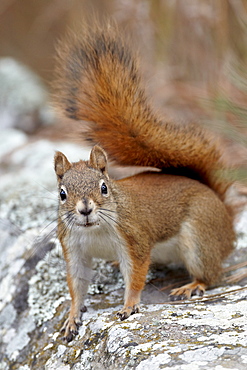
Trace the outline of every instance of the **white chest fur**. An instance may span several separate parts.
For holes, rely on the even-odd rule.
[[[81,226],[75,227],[68,237],[66,243],[69,249],[71,254],[78,253],[81,255],[109,260],[116,259],[118,254],[118,250],[125,247],[122,238],[118,235],[117,231],[113,227],[109,228],[101,225],[99,226],[85,227]]]
[[[90,270],[92,258],[100,258],[111,261],[115,260],[119,261],[121,270],[126,280],[130,274],[131,262],[126,249],[126,244],[116,228],[112,226],[109,227],[104,225],[87,227],[75,227],[66,240],[67,251],[70,257],[70,271],[72,275],[88,280],[90,280],[91,276]]]

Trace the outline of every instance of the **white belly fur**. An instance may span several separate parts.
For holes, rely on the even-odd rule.
[[[179,250],[178,252],[179,244],[179,239],[178,235],[177,235],[173,237],[167,240],[167,241],[156,243],[151,253],[151,261],[154,263],[164,264],[166,265],[172,263],[180,263],[182,262],[180,258],[179,257]]]

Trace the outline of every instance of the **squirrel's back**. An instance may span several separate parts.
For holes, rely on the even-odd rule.
[[[62,42],[58,54],[57,72],[56,99],[66,116],[73,119],[87,121],[82,123],[81,135],[90,145],[99,144],[105,149],[111,159],[122,165],[151,166],[159,168],[166,172],[183,175],[197,179],[212,188],[223,201],[225,192],[229,184],[224,178],[217,175],[219,170],[223,170],[224,166],[221,158],[222,154],[218,144],[211,134],[198,125],[192,123],[187,125],[178,125],[170,121],[162,120],[151,105],[147,97],[140,74],[137,57],[121,34],[115,24],[108,22],[102,26],[97,24],[85,26],[79,36],[70,35],[67,41]]]

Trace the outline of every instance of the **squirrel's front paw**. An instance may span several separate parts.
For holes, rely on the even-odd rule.
[[[122,321],[129,317],[132,314],[140,312],[140,308],[139,305],[135,304],[137,305],[132,306],[134,307],[129,306],[127,307],[123,307],[123,309],[117,313],[117,315],[120,319]]]
[[[62,328],[61,327],[61,332],[64,333],[63,339],[68,342],[72,341],[75,335],[76,336],[78,333],[78,328],[82,323],[80,317],[74,317],[70,318],[70,316],[65,322]]]

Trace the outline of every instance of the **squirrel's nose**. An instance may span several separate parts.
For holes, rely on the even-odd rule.
[[[84,207],[84,209],[79,209],[78,207],[78,212],[83,215],[86,216],[87,216],[92,212],[92,208]]]
[[[80,213],[82,215],[87,216],[91,214],[93,210],[92,203],[92,202],[85,200],[81,201],[79,201],[76,206],[78,213]]]

